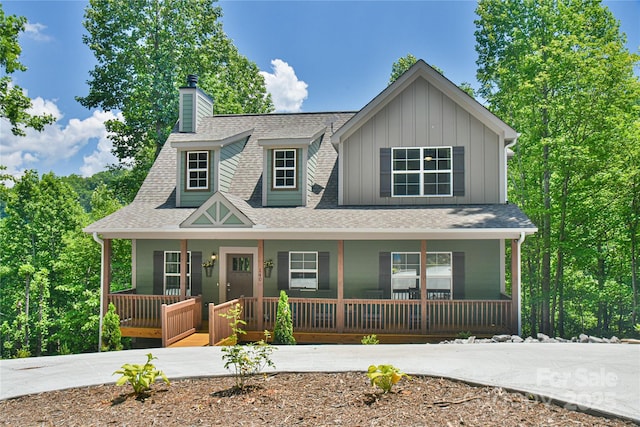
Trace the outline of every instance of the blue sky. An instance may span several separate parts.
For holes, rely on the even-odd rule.
[[[469,82],[477,88],[474,25],[476,1],[222,1],[224,30],[243,54],[256,63],[263,72],[277,107],[282,111],[335,111],[358,110],[386,87],[393,61],[409,53],[441,68],[453,83]],[[19,175],[26,169],[36,169],[41,173],[52,171],[58,175],[78,174],[87,176],[99,171],[115,160],[110,154],[110,146],[103,124],[106,119],[116,117],[118,113],[84,109],[74,98],[88,94],[86,82],[95,63],[92,53],[82,42],[85,1],[23,1],[10,0],[1,2],[5,13],[26,16],[28,20],[27,31],[19,38],[23,50],[21,59],[29,71],[13,74],[14,81],[23,88],[34,101],[34,110],[50,112],[59,119],[42,133],[30,132],[26,138],[14,138],[5,123],[0,123],[0,164],[6,165],[10,173]],[[628,39],[628,48],[636,53],[640,45],[640,0],[605,1],[619,21]]]

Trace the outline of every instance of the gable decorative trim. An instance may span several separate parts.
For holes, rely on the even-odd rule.
[[[222,228],[226,227],[241,228],[251,227],[255,224],[231,202],[220,192],[216,192],[199,208],[184,221],[181,223],[180,228]]]

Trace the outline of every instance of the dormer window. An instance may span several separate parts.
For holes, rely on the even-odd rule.
[[[208,190],[209,186],[209,151],[190,151],[186,153],[187,159],[186,176],[187,174],[187,190]]]
[[[296,177],[297,149],[273,149],[273,189],[293,189],[297,188]]]

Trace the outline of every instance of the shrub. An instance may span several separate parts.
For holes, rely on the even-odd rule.
[[[147,361],[144,365],[134,364],[125,364],[118,370],[113,373],[112,375],[119,374],[123,375],[117,380],[116,385],[121,386],[128,382],[130,383],[134,390],[134,394],[138,397],[151,388],[151,386],[159,376],[168,385],[171,383],[163,372],[155,368],[151,361],[158,358],[153,357],[151,353],[147,353]]]
[[[291,313],[286,292],[282,289],[278,302],[276,318],[274,330],[274,344],[295,345],[296,341],[293,335],[293,325]]]
[[[241,328],[247,324],[241,317],[243,309],[240,303],[236,303],[233,307],[229,309],[227,313],[219,313],[220,316],[229,320],[229,325],[232,330],[232,334],[224,340],[225,345],[235,345],[238,343],[238,339],[239,335],[243,335],[247,333]]]
[[[371,365],[368,369],[367,375],[369,378],[372,386],[376,386],[383,390],[383,394],[391,391],[392,387],[404,377],[410,378],[407,374],[403,373],[392,365]]]
[[[109,303],[108,310],[103,319],[102,334],[102,351],[115,351],[122,350],[123,346],[121,341],[120,320],[113,303]]]
[[[367,335],[362,338],[361,340],[361,344],[366,345],[372,345],[379,344],[379,341],[376,334],[370,334],[372,335]]]
[[[236,383],[234,387],[238,390],[244,391],[248,377],[261,373],[264,368],[268,366],[276,368],[271,358],[271,354],[275,348],[264,341],[269,338],[269,333],[265,330],[265,339],[255,343],[251,343],[243,346],[239,345],[227,346],[222,349],[222,358],[225,368],[231,370],[230,366],[233,366],[233,370]]]

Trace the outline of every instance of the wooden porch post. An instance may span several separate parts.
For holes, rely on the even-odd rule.
[[[421,323],[420,327],[423,334],[427,334],[427,315],[428,317],[427,308],[427,289],[426,276],[427,244],[426,240],[421,240],[421,248],[420,277],[420,288],[421,310]]]
[[[337,294],[336,317],[336,328],[338,333],[342,333],[344,329],[344,320],[345,322],[344,313],[344,241],[339,239],[338,244],[338,254],[337,277]]]
[[[111,272],[112,246],[112,239],[104,239],[103,242],[104,247],[102,257],[103,255],[102,264],[102,270],[103,284],[102,282],[103,290],[102,288],[103,299],[101,303],[103,311],[102,310],[103,315],[107,313],[108,307],[108,296],[110,292]]]
[[[520,257],[518,239],[513,239],[511,242],[511,278],[512,276],[511,285],[511,297],[512,301],[511,314],[511,330],[519,334],[519,306],[520,296],[519,292],[521,279],[520,276]]]
[[[257,298],[257,304],[256,311],[258,331],[264,331],[264,315],[263,311],[264,309],[263,305],[264,289],[263,271],[264,261],[264,240],[258,240],[258,257],[257,261],[258,267],[258,276],[256,288]]]
[[[180,294],[181,300],[186,299],[187,275],[187,262],[188,258],[187,245],[187,240],[182,239],[180,243],[180,253],[181,251],[180,260]],[[195,267],[191,266],[193,268]]]

